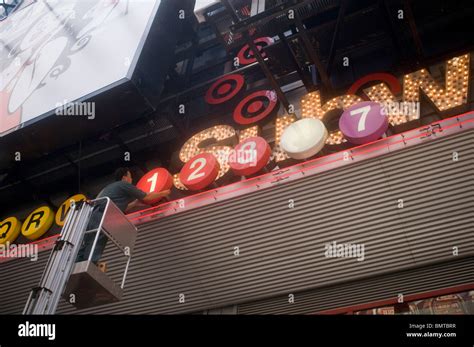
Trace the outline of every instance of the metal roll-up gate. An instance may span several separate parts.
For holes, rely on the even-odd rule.
[[[470,130],[386,155],[289,182],[267,189],[180,213],[140,225],[135,251],[129,271],[127,288],[121,302],[78,311],[62,301],[58,313],[137,313],[189,313],[238,304],[240,313],[258,312],[250,304],[284,296],[327,288],[343,288],[351,283],[358,283],[364,291],[378,298],[388,293],[376,290],[381,287],[375,279],[393,274],[394,288],[411,285],[414,291],[423,291],[471,280],[466,266],[455,261],[471,262],[474,251],[474,131]],[[40,261],[14,260],[0,265],[0,313],[20,313],[30,289],[39,278],[46,257],[40,256]],[[354,258],[325,258],[325,244],[333,242],[365,244],[365,258],[362,262]],[[396,276],[418,269],[452,263],[440,275],[440,282],[429,282],[418,276]],[[322,310],[334,307],[336,300],[343,300],[343,296],[324,299],[323,295],[311,309]],[[295,208],[288,208],[289,199],[294,200]],[[119,256],[106,252],[105,257],[113,258]],[[459,160],[453,161],[453,152],[458,153]],[[453,247],[458,247],[459,255],[453,255]],[[239,248],[239,255],[235,256],[235,247]],[[112,267],[110,277],[116,275]]]

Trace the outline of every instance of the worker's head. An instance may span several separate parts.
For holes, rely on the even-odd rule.
[[[132,176],[130,170],[127,168],[120,168],[116,170],[115,175],[115,180],[118,181],[124,181],[130,183],[132,183]]]

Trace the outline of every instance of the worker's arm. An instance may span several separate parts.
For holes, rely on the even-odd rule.
[[[166,197],[170,194],[170,190],[158,192],[147,193],[139,189],[133,185],[129,183],[122,183],[122,188],[125,194],[146,204],[150,205],[154,203],[164,197]],[[135,205],[129,206],[137,203],[133,200],[132,203],[127,206],[127,210]]]
[[[164,190],[166,191],[148,193],[143,199],[140,199],[146,204],[150,204],[154,203],[161,198],[169,196],[170,192],[170,190]]]
[[[157,200],[161,198],[166,197],[170,194],[170,190],[166,190],[168,191],[164,191],[157,193],[150,193],[146,195],[143,199],[139,200],[139,199],[135,200],[129,204],[128,205],[126,209],[125,213],[128,213],[138,205],[142,202],[149,205],[156,202]],[[148,200],[148,201],[145,200],[149,199]]]
[[[138,205],[139,200],[137,200],[139,199],[135,200],[129,204],[128,205],[125,212],[126,213],[131,212],[129,211],[136,207],[137,203]]]

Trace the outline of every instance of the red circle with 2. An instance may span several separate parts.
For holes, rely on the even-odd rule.
[[[156,169],[152,170],[145,174],[140,180],[137,185],[137,187],[146,193],[159,192],[172,189],[173,184],[173,180],[171,175],[167,169],[161,168]],[[158,201],[162,199],[158,199]]]
[[[205,188],[214,182],[219,172],[220,166],[216,158],[211,153],[202,153],[195,156],[186,163],[179,174],[180,180],[186,188],[193,191],[200,190]]]
[[[270,146],[264,138],[260,137],[250,137],[238,144],[234,149],[229,158],[229,165],[235,174],[241,176],[248,176],[256,173],[264,168],[267,164],[271,155],[271,150]]]

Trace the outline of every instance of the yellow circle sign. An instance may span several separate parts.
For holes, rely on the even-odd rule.
[[[16,239],[19,235],[21,230],[21,222],[15,217],[9,217],[1,222],[0,225],[0,244],[6,244],[7,242],[11,243],[16,240]]]
[[[87,199],[85,195],[81,194],[77,194],[69,198],[61,205],[56,213],[55,220],[56,224],[61,227],[64,226],[65,221],[67,214],[69,211],[71,207],[71,201],[77,202],[84,201]]]
[[[26,238],[30,240],[35,240],[39,238],[43,235],[49,230],[52,225],[54,221],[54,212],[50,207],[46,206],[42,206],[34,211],[27,217],[22,226],[21,231]]]

